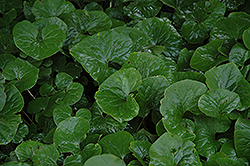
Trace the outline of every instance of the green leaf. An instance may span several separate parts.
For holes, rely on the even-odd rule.
[[[122,33],[128,35],[131,39],[133,42],[133,52],[137,52],[143,50],[145,45],[147,44],[150,39],[150,37],[144,32],[134,28],[122,26],[118,27],[111,30],[114,31],[118,33]]]
[[[38,147],[34,152],[34,154],[31,159],[34,163],[34,165],[49,166],[47,165],[53,166],[57,166],[57,163],[56,163],[59,157],[59,153],[54,145],[48,145],[42,144],[44,145],[38,146]]]
[[[81,117],[72,117],[65,120],[60,123],[59,124],[54,134],[53,141],[55,145],[59,147],[60,151],[64,153],[67,152],[71,152],[74,154],[78,153],[80,150],[79,144],[85,139],[85,135],[89,129],[90,127],[89,122],[85,119]]]
[[[1,35],[0,42],[0,54],[4,54],[17,53],[19,52],[18,48],[16,47],[14,43],[12,34],[9,32],[4,32],[4,31],[0,29],[0,37]]]
[[[202,166],[201,162],[200,161],[199,156],[197,152],[194,148],[195,144],[189,140],[182,139],[182,138],[176,135],[172,135],[169,133],[165,133],[153,143],[149,150],[150,160],[149,166],[158,166],[183,165],[187,165]]]
[[[106,166],[126,166],[126,165],[123,160],[122,160],[119,158],[113,155],[109,154],[102,154],[104,155],[99,155],[91,157],[89,160],[88,159],[84,165],[85,166],[92,166],[96,165],[97,166],[97,165]]]
[[[5,163],[0,166],[30,166],[30,165],[26,163],[22,163],[14,161],[10,161],[10,162]]]
[[[205,94],[201,96],[198,102],[198,106],[201,111],[208,116],[213,117],[227,116],[229,114],[235,109],[237,109],[240,103],[240,97],[236,93],[223,89],[211,89]]]
[[[44,84],[40,87],[39,92],[41,96],[48,96],[53,95],[56,91],[52,86],[47,84]]]
[[[99,33],[96,35],[85,38],[84,40],[76,45],[70,50],[70,54],[75,58],[92,77],[95,80],[100,84],[112,74],[117,70],[109,66],[111,61],[120,65],[121,65],[127,60],[128,56],[132,50],[133,44],[132,40],[126,35],[113,32],[109,32],[105,31]]]
[[[192,44],[197,44],[202,42],[207,38],[209,37],[208,33],[210,32],[218,18],[223,17],[226,10],[225,6],[220,2],[216,0],[211,0],[207,1],[201,1],[195,4],[193,9],[192,12],[187,14],[186,16],[186,20],[181,27],[181,33],[185,40]]]
[[[1,28],[6,26],[10,24],[17,16],[17,12],[13,7],[12,9],[4,14],[0,19],[0,26]]]
[[[33,24],[26,20],[25,20],[16,24],[13,30],[14,41],[17,47],[26,54],[35,59],[38,60],[44,59],[49,57],[53,55],[58,52],[63,45],[66,38],[66,35],[62,29],[56,24],[49,25],[43,28],[42,32],[39,33],[38,28]]]
[[[97,100],[97,102],[100,107],[105,113],[110,115],[115,119],[121,123],[125,121],[128,121],[132,119],[138,115],[139,111],[139,106],[134,98],[133,94],[138,88],[141,82],[141,76],[139,72],[135,69],[133,68],[129,68],[127,69],[119,70],[104,81],[100,86],[98,91],[96,92],[95,97]]]
[[[23,162],[27,160],[28,159],[32,158],[33,154],[34,156],[34,152],[39,146],[43,145],[42,143],[33,141],[25,141],[27,142],[23,142],[19,145],[17,147],[15,150],[15,154],[16,154],[18,160]]]
[[[69,75],[67,73],[61,72],[57,74],[55,80],[55,85],[56,85],[58,89],[63,90],[67,88],[72,82],[73,84],[73,78]]]
[[[173,71],[175,71],[176,67],[176,65],[174,61],[170,59],[166,59],[166,61],[156,56],[149,53],[143,52],[134,52],[132,53],[131,53],[127,60],[122,67],[122,69],[126,68],[130,68],[132,67],[138,70],[140,73],[142,77],[142,79],[149,77],[160,75],[161,75],[165,76],[168,80],[168,82],[169,82],[173,83],[171,82],[173,81],[168,79],[169,73],[171,73],[171,69]]]
[[[14,58],[16,57],[11,54],[0,54],[0,69],[5,70],[3,69],[11,63],[14,62],[16,58]]]
[[[23,12],[25,16],[26,19],[32,22],[36,21],[35,20],[35,17],[32,12],[31,9],[32,11],[33,2],[29,2],[25,1],[23,3]]]
[[[193,54],[193,55],[190,62],[190,66],[194,69],[198,70],[199,71],[206,71],[215,66],[227,60],[228,60],[228,58],[223,56],[219,53],[218,49],[222,44],[223,42],[224,41],[216,39],[218,40],[214,40],[203,46],[197,48]]]
[[[247,166],[249,165],[247,159],[243,158],[238,158],[236,152],[236,150],[234,148],[234,141],[232,140],[230,140],[228,141],[222,145],[221,150],[220,148],[220,152],[226,153],[225,154],[229,157],[228,158],[237,162],[241,162],[243,166],[244,165]]]
[[[90,122],[92,118],[92,114],[91,113],[88,109],[84,108],[82,108],[78,110],[75,115],[77,117],[82,117],[89,121]]]
[[[180,51],[177,63],[177,67],[178,71],[179,71],[190,68],[190,66],[189,66],[191,58],[194,52],[193,50],[189,50],[186,48],[185,48]]]
[[[36,18],[36,20],[43,19],[41,18],[55,17],[59,16],[62,14],[69,13],[75,9],[74,5],[70,2],[62,0],[40,0],[42,1],[36,0],[32,8],[32,12]]]
[[[237,10],[239,6],[245,4],[245,0],[218,0],[221,2],[225,5],[228,11],[230,11]]]
[[[101,5],[100,5],[96,2],[92,2],[88,3],[88,4],[84,6],[84,10],[91,11],[103,11],[103,9]]]
[[[198,101],[199,97],[207,91],[207,88],[203,83],[191,80],[184,80],[175,83],[169,86],[166,90],[164,94],[164,98],[161,101],[160,111],[163,116],[163,117],[162,121],[166,130],[170,132],[171,133],[176,134],[182,137],[187,139],[194,140],[195,136],[193,132],[194,128],[194,125],[192,121],[183,117],[185,112],[188,111],[196,111],[196,110],[198,106]]]
[[[181,49],[182,45],[182,39],[178,32],[177,31],[171,24],[169,19],[165,18],[159,18],[153,17],[155,18],[150,18],[142,21],[135,25],[135,28],[140,30],[147,34],[151,39],[148,45],[156,45],[165,46],[165,50],[163,52],[166,57],[170,57],[171,59],[176,60],[178,59],[178,55]]]
[[[161,9],[162,5],[162,3],[156,0],[137,0],[139,1],[131,2],[130,3],[128,6],[124,7],[124,13],[128,16],[133,19],[144,19],[154,17],[158,14]]]
[[[102,11],[92,11],[78,10],[80,9],[73,11],[65,16],[64,20],[68,26],[69,31],[68,36],[66,40],[66,45],[72,44],[74,42],[80,42],[86,32],[88,32],[92,34],[108,30],[112,27],[112,22],[108,15]]]
[[[229,61],[234,63],[238,66],[244,66],[244,64],[250,57],[250,51],[248,49],[247,50],[243,44],[237,43],[239,44],[235,44],[232,48],[229,54]]]
[[[83,166],[83,159],[81,155],[73,155],[66,157],[66,159],[64,161],[64,162],[63,166]]]
[[[118,132],[111,134],[108,135],[102,138],[98,143],[102,146],[103,151],[104,155],[105,153],[112,154],[121,158],[122,160],[129,152],[130,154],[129,147],[131,142],[134,141],[133,136],[129,133],[125,131],[118,131]]]
[[[227,49],[229,49],[236,43],[237,39],[241,39],[244,31],[245,30],[250,27],[250,22],[249,18],[250,16],[245,13],[240,13],[234,12],[236,13],[231,14],[227,17],[224,17],[217,20],[210,34],[210,41],[217,39],[220,39],[224,41],[223,44]]]
[[[231,122],[230,120],[225,117],[220,117],[214,118],[202,115],[201,115],[194,117],[195,121],[195,130],[196,138],[194,141],[195,145],[196,143],[196,148],[199,154],[205,157],[209,157],[210,155],[215,153],[219,150],[220,146],[220,145],[219,141],[215,138],[215,134],[217,133],[221,133],[225,132],[229,129]]]
[[[150,77],[143,79],[141,84],[138,89],[138,93],[135,99],[138,103],[140,107],[139,113],[138,116],[142,117],[146,117],[150,112],[152,110],[158,110],[160,105],[160,103],[159,101],[163,98],[165,89],[170,85],[170,84],[165,77],[161,76],[153,76],[155,77]]]
[[[129,150],[132,152],[133,152],[133,154],[140,162],[143,166],[145,166],[149,163],[146,161],[149,161],[149,151],[151,144],[150,142],[142,140],[143,141],[132,141],[130,144]]]
[[[42,33],[42,30],[47,26],[56,24],[57,25],[62,29],[66,36],[68,29],[68,27],[65,22],[60,19],[57,17],[48,17],[50,18],[46,18],[38,20],[33,23],[38,29],[39,32]]]
[[[84,147],[84,148],[80,153],[83,158],[83,162],[87,161],[88,159],[92,157],[97,155],[101,155],[102,151],[102,147],[97,143],[96,144],[92,143],[89,143],[89,144]]]
[[[236,151],[238,157],[244,157],[248,159],[249,161],[250,157],[250,146],[249,148],[250,142],[250,120],[248,119],[239,118],[236,122],[235,124],[234,139],[234,143]]]
[[[53,117],[54,121],[57,126],[64,120],[65,120],[71,117],[72,111],[71,107],[67,105],[58,105],[54,108],[53,113]]]
[[[184,0],[161,0],[163,3],[175,9],[177,9],[175,10],[179,13],[177,14],[180,14],[184,15],[191,12],[192,10],[193,5],[197,3],[196,2],[200,1],[198,0],[188,0],[190,1]]]
[[[38,74],[39,70],[28,62],[19,58],[17,58],[12,64],[11,62],[8,66],[7,65],[3,71],[3,73],[7,80],[12,80],[17,79],[17,81],[15,84],[18,89],[22,92],[25,90],[32,88],[36,83],[38,78]]]
[[[206,72],[205,75],[206,79],[206,83],[210,90],[211,89],[226,89],[234,92],[238,94],[239,95],[242,106],[239,110],[244,110],[248,108],[249,108],[250,104],[249,95],[250,85],[244,78],[239,70],[235,64],[231,63],[227,63],[216,68],[211,69]]]
[[[13,139],[12,142],[16,144],[18,144],[22,142],[25,137],[29,132],[28,126],[25,124],[20,124],[16,134]]]
[[[199,72],[186,71],[184,72],[176,72],[175,71],[174,76],[177,82],[178,81],[179,81],[187,79],[194,80],[205,83],[206,78],[205,78],[204,74],[203,74]]]
[[[63,91],[58,94],[58,97],[55,102],[58,104],[72,105],[79,101],[83,93],[84,89],[84,87],[79,83],[74,82],[68,86],[66,90],[67,91]]]
[[[121,123],[117,121],[110,116],[109,115],[103,116],[103,112],[97,103],[95,102],[91,108],[92,116],[91,125],[91,129],[90,127],[89,133],[95,133],[107,135],[108,134],[114,133],[120,130],[124,130],[127,125],[127,122],[125,122]]]
[[[46,109],[48,105],[49,99],[48,97],[37,97],[37,98],[33,100],[28,103],[27,112],[31,114],[36,114]]]
[[[6,97],[7,97],[5,92],[4,91],[4,87],[1,89],[0,87],[0,112],[2,110],[4,106],[6,101]],[[1,84],[0,83],[0,85],[1,85]]]
[[[250,50],[250,39],[249,41],[250,35],[250,28],[248,28],[248,29],[244,31],[243,36],[243,41],[245,46]]]

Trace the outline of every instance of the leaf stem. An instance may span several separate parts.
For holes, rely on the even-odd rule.
[[[135,132],[139,132],[138,131],[140,128],[144,120],[144,117],[138,126]]]
[[[31,118],[24,112],[26,111],[22,111],[27,118],[32,122],[30,123],[35,123],[31,120],[33,119],[29,119]],[[26,120],[25,122],[28,124]]]
[[[30,89],[27,90],[29,94],[30,94],[33,99],[36,99],[33,94],[28,90]]]

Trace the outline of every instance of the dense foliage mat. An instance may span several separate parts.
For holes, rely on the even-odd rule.
[[[130,166],[179,166],[249,166],[250,158],[250,10],[250,1],[245,0],[85,0],[0,0],[0,165],[7,166]]]

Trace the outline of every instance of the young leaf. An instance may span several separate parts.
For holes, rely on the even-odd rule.
[[[89,122],[85,119],[81,117],[71,117],[59,123],[59,124],[54,134],[53,141],[54,143],[63,153],[68,152],[75,154],[80,152],[80,149],[79,144],[84,140],[86,136],[85,135],[89,129],[90,127]]]
[[[103,152],[104,153],[112,154],[121,158],[122,160],[129,152],[130,154],[129,147],[131,142],[135,140],[134,139],[133,136],[129,133],[125,131],[118,131],[118,132],[111,134],[108,135],[102,138],[98,143],[102,146]]]
[[[100,107],[105,113],[110,115],[115,119],[121,123],[125,121],[128,121],[132,119],[138,115],[139,111],[139,106],[135,99],[134,98],[132,93],[136,91],[138,88],[141,82],[141,76],[139,72],[135,69],[133,68],[129,68],[127,69],[119,70],[104,81],[100,86],[98,91],[95,95],[97,102]]]

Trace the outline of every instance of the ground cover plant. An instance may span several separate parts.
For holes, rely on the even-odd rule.
[[[29,0],[0,0],[0,164],[4,166],[49,166],[123,166],[128,165],[147,166],[173,166],[178,165],[203,166],[248,166],[250,159],[250,34],[250,1],[244,0],[114,0],[110,1],[100,0]]]

